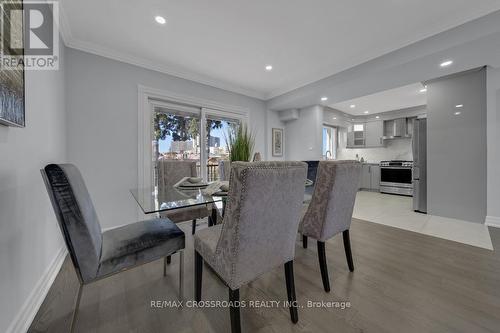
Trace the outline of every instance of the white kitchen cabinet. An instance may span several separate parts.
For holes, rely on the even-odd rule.
[[[365,189],[370,189],[371,185],[371,165],[367,164],[363,164],[362,167],[361,184],[360,188]]]
[[[384,124],[383,120],[377,120],[375,121],[370,121],[365,124],[365,145],[367,148],[374,147],[384,147],[384,142],[382,137],[384,136]]]
[[[365,146],[365,123],[355,123],[349,127],[347,141],[347,148],[364,148]]]
[[[371,165],[370,172],[371,170],[371,184],[370,189],[375,191],[379,191],[380,189],[380,180],[381,170],[379,165]]]
[[[373,164],[363,164],[359,187],[360,189],[374,191],[380,191],[380,166]]]
[[[346,147],[349,148],[353,148],[354,146],[354,133],[355,132],[351,131],[347,133],[347,142]]]

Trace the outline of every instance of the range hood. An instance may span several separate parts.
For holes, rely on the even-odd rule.
[[[398,119],[388,120],[384,121],[384,133],[383,140],[391,139],[406,138],[411,138],[411,133],[407,130],[409,129],[408,122],[411,121],[410,118],[396,118]]]

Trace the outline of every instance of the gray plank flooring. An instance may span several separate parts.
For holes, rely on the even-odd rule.
[[[242,332],[440,332],[500,332],[500,229],[489,228],[496,251],[491,251],[387,226],[353,219],[351,234],[355,270],[352,274],[347,269],[341,235],[327,242],[327,254],[332,292],[328,294],[323,292],[317,257],[316,244],[310,239],[308,249],[303,249],[297,240],[295,267],[295,281],[298,300],[300,304],[298,325],[291,324],[288,308],[246,308],[241,310]],[[225,308],[151,308],[151,300],[176,300],[178,287],[178,256],[174,255],[165,278],[162,274],[162,260],[148,264],[84,287],[76,328],[76,332],[230,332],[229,311]],[[30,332],[68,332],[78,281],[68,257],[30,328]],[[284,270],[281,266],[240,290],[241,300],[256,301],[286,300]],[[228,300],[227,289],[206,266],[204,270],[202,296],[203,300]],[[193,300],[193,246],[189,223],[179,225],[186,232],[187,246],[185,254],[185,300]],[[309,308],[307,301],[347,301],[352,305],[348,308]]]

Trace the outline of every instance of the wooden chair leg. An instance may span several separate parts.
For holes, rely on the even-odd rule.
[[[317,243],[318,257],[319,261],[322,280],[325,292],[330,292],[330,288],[328,272],[326,256],[325,249],[325,242],[318,241]]]
[[[345,230],[344,232],[343,230],[343,240],[346,257],[348,265],[350,272],[352,272],[354,271],[354,267],[352,255],[350,240],[349,230]]]
[[[81,299],[82,294],[83,290],[83,284],[79,284],[79,287],[76,301],[74,311],[72,317],[70,329],[70,333],[73,333],[74,331],[77,319],[77,316]]]
[[[195,287],[195,300],[197,301],[201,301],[202,278],[203,268],[203,259],[201,255],[196,251],[195,252],[195,275],[194,279]]]
[[[303,248],[306,249],[307,249],[308,243],[308,237],[303,235],[302,234],[302,238]]]
[[[295,288],[294,283],[293,260],[285,263],[285,277],[286,281],[287,295],[290,306],[290,312],[291,320],[294,324],[298,322],[298,314],[296,300]]]
[[[194,235],[196,231],[196,219],[193,219],[192,222],[192,235]]]
[[[234,305],[238,305],[240,297],[239,296],[239,289],[233,290],[230,289],[232,288],[228,288],[229,290],[230,311],[231,333],[240,333],[241,331],[240,314],[240,307]]]

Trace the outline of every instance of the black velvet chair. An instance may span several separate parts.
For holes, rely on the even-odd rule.
[[[81,174],[75,166],[70,164],[49,164],[41,172],[69,253],[80,283],[74,311],[71,323],[71,332],[73,332],[80,302],[83,286],[121,272],[128,269],[166,257],[178,252],[180,256],[179,288],[180,298],[183,298],[183,250],[185,246],[185,234],[170,219],[154,219],[135,223],[107,231],[103,233],[100,226],[95,210]],[[164,275],[166,275],[166,268],[164,264]]]

